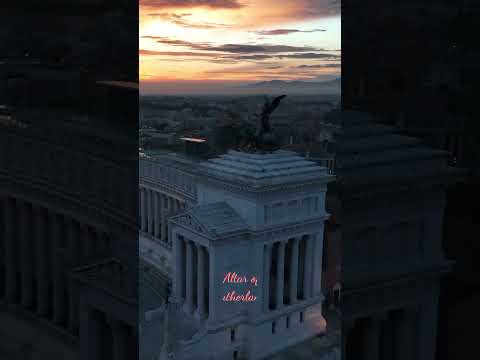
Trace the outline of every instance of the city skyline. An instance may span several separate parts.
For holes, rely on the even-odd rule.
[[[308,0],[294,1],[252,0],[248,1],[232,0],[140,0],[139,48],[141,88],[154,92],[168,87],[173,92],[191,88],[220,89],[225,86],[272,80],[290,80],[319,81],[332,79],[340,76],[341,62],[341,26],[339,2],[334,0]]]

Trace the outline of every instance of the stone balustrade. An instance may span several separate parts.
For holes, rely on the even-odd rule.
[[[69,199],[74,199],[98,208],[107,210],[108,213],[116,214],[123,217],[128,216],[130,222],[137,217],[135,204],[137,196],[132,189],[136,189],[136,185],[128,183],[133,181],[137,181],[136,177],[127,174],[128,166],[119,161],[105,158],[93,152],[87,153],[74,147],[55,143],[15,130],[5,130],[0,133],[0,174],[17,182],[27,183],[31,186],[44,190],[48,189]],[[124,186],[111,186],[113,181],[124,181]]]

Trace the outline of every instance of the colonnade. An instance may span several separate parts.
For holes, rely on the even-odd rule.
[[[168,239],[168,218],[185,208],[185,202],[179,200],[152,189],[144,187],[140,187],[140,229],[141,231],[161,240],[167,243]]]
[[[81,224],[73,219],[59,214],[48,209],[22,200],[10,198],[2,198],[1,206],[3,234],[0,238],[3,243],[4,252],[3,263],[3,275],[0,279],[0,286],[3,290],[3,296],[8,303],[21,305],[24,309],[37,313],[41,317],[47,318],[57,325],[68,329],[73,334],[78,334],[78,296],[72,293],[72,286],[68,274],[71,269],[92,256],[103,253],[108,245],[106,235],[89,226]]]
[[[263,294],[263,307],[265,312],[280,309],[286,305],[292,305],[301,300],[305,300],[317,294],[315,283],[320,283],[320,279],[316,273],[322,256],[317,257],[321,249],[322,245],[317,237],[310,235],[305,235],[269,243],[264,245],[263,274],[264,281]]]
[[[119,360],[126,360],[138,358],[138,351],[136,337],[137,336],[135,328],[128,324],[92,307],[87,307],[85,317],[83,340],[86,353],[83,355],[90,360],[102,360],[106,359]]]
[[[375,314],[366,318],[364,318],[349,326],[347,325],[345,331],[347,335],[347,354],[346,359],[354,358],[360,356],[360,360],[377,360],[384,359],[401,360],[408,359],[415,360],[419,358],[419,348],[416,343],[419,338],[419,309],[415,307],[408,307],[403,309],[391,311],[387,313]],[[352,348],[353,343],[357,348]]]
[[[179,235],[176,240],[175,248],[176,260],[175,285],[176,287],[175,292],[178,300],[184,304],[184,310],[188,313],[194,313],[197,318],[202,319],[208,317],[209,311],[209,275],[210,269],[208,248],[192,241],[188,240]]]

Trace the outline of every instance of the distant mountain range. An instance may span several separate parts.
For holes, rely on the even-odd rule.
[[[341,93],[341,77],[322,81],[306,81],[296,80],[292,81],[278,80],[265,81],[245,84],[233,83],[227,84],[219,82],[215,83],[193,82],[180,82],[179,84],[172,82],[167,86],[163,83],[147,83],[141,84],[141,93],[145,95],[151,94],[162,95],[184,96],[197,95],[222,96],[236,95],[247,96],[277,95],[314,96],[322,95],[338,97]]]
[[[319,81],[315,82],[303,81],[295,80],[297,81],[291,81],[277,80],[265,81],[244,85],[242,87],[250,87],[250,88],[254,87],[275,86],[283,86],[294,87],[303,86],[316,88],[320,87],[329,86],[339,86],[341,82],[341,78],[336,78],[336,79],[325,81]]]
[[[304,94],[331,94],[340,93],[341,87],[341,78],[337,78],[332,80],[311,82],[307,81],[291,81],[277,80],[265,81],[254,83],[238,86],[234,88],[242,92],[269,93]]]

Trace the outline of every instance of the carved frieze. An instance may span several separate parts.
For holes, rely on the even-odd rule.
[[[192,215],[188,214],[184,214],[175,217],[171,219],[171,221],[180,225],[182,225],[191,229],[200,234],[214,236],[214,234],[209,233]]]

